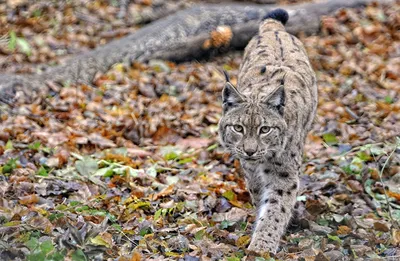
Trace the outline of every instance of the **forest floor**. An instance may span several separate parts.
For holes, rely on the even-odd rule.
[[[242,54],[239,50],[205,61],[195,61],[179,64],[156,60],[147,63],[117,64],[106,73],[97,76],[92,85],[52,85],[48,97],[37,97],[33,103],[24,103],[23,93],[19,94],[18,104],[0,103],[0,260],[93,260],[96,256],[100,260],[241,260],[245,258],[255,216],[237,161],[224,152],[217,141],[217,124],[221,114],[220,95],[224,82],[221,70],[226,69],[235,83]],[[314,127],[307,140],[296,214],[282,241],[276,260],[400,260],[400,2],[389,6],[371,5],[363,9],[345,9],[323,18],[321,32],[315,36],[298,35],[305,45],[318,78],[319,105]],[[105,1],[38,1],[34,4],[26,5],[24,0],[10,0],[0,4],[0,72],[38,72],[43,64],[56,64],[71,56],[135,31],[139,26],[130,18],[116,19],[119,9]],[[151,1],[141,0],[129,5],[128,16],[151,6]],[[246,260],[274,260],[261,257],[250,257]]]

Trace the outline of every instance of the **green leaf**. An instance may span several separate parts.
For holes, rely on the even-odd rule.
[[[11,140],[8,140],[5,146],[6,151],[7,150],[11,150],[14,149],[13,146],[13,144]]]
[[[389,96],[387,96],[384,98],[385,102],[385,103],[390,104],[394,103],[393,102],[393,98]]]
[[[46,260],[46,256],[45,253],[38,251],[40,252],[36,252],[28,255],[27,258],[28,261],[39,261],[37,260],[43,261],[41,260],[45,261]]]
[[[248,224],[247,222],[240,222],[240,228],[242,231],[246,231]]]
[[[14,31],[11,31],[10,34],[10,39],[8,45],[9,50],[14,51],[15,51],[16,47],[16,39],[17,39],[16,35]]]
[[[221,230],[222,229],[226,229],[231,226],[235,224],[236,222],[229,221],[227,220],[223,220],[220,225]]]
[[[197,240],[202,240],[205,234],[205,229],[203,229],[199,230],[197,233],[196,231],[195,238]]]
[[[172,146],[167,146],[160,149],[161,153],[163,156],[165,160],[173,160],[177,159],[182,152],[179,148]]]
[[[74,251],[71,256],[72,260],[75,261],[87,261],[87,259],[85,255],[81,249],[77,249],[79,250]]]
[[[337,242],[341,243],[341,239],[337,236],[331,235],[329,234],[327,235],[329,239]]]
[[[145,227],[141,229],[139,233],[142,237],[148,234],[151,234],[153,232],[151,228],[149,227]]]
[[[361,159],[357,157],[354,157],[352,161],[349,167],[350,167],[350,169],[353,173],[358,174],[360,173],[364,165],[363,162],[365,162]]]
[[[164,158],[167,160],[173,160],[179,157],[179,156],[180,155],[175,152],[169,152],[165,154],[164,153]]]
[[[186,158],[178,161],[179,164],[184,164],[189,163],[193,161],[193,158],[189,157],[191,158]]]
[[[162,209],[159,209],[155,212],[153,220],[155,221],[159,219],[161,215],[162,211]]]
[[[81,205],[82,203],[78,201],[70,201],[69,205],[70,203],[70,206],[74,207],[75,206]]]
[[[34,150],[39,150],[39,149],[41,145],[40,141],[37,141],[28,145],[28,148]]]
[[[122,231],[122,227],[118,224],[112,224],[111,226],[115,228],[116,230],[121,232]]]
[[[218,144],[216,143],[211,145],[205,150],[210,151],[211,151],[217,148],[218,148]]]
[[[39,176],[43,176],[47,177],[48,175],[48,173],[45,167],[41,166],[37,172],[36,174]]]
[[[31,55],[31,48],[29,43],[23,38],[21,38],[17,37],[16,42],[16,44],[21,51],[22,52],[26,54],[27,56]]]
[[[329,225],[329,221],[323,218],[319,218],[318,220],[317,218],[317,224],[321,225],[322,226],[328,226]]]
[[[38,9],[35,9],[32,14],[34,18],[35,17],[40,17],[42,14],[42,10]]]
[[[26,242],[26,246],[32,251],[33,251],[37,248],[39,247],[39,243],[37,238],[33,237],[32,236],[29,240],[29,241]]]
[[[108,212],[106,212],[106,217],[112,222],[116,222],[117,220],[117,218],[115,216]]]
[[[66,250],[65,249],[60,251],[54,251],[50,256],[49,254],[46,261],[48,260],[55,261],[64,261],[65,259],[65,257],[66,253],[65,255]]]
[[[109,177],[113,176],[114,173],[113,168],[114,167],[110,166],[108,167],[99,169],[92,175],[94,176],[98,176]]]
[[[48,218],[50,222],[51,222],[64,216],[64,213],[53,213],[49,215]]]
[[[335,135],[331,133],[327,133],[322,136],[322,137],[326,144],[330,146],[333,145],[337,144],[338,142],[338,141]]]
[[[356,154],[358,158],[359,158],[363,161],[367,161],[371,160],[371,156],[367,154],[367,153],[363,151],[358,151],[360,152],[356,152],[358,153]]]
[[[6,163],[2,168],[2,172],[3,174],[7,173],[11,173],[13,170],[17,168],[17,159],[9,159]]]
[[[90,176],[98,170],[98,165],[97,161],[89,157],[84,157],[83,160],[80,160],[76,161],[75,166],[78,172],[83,176],[89,177]]]
[[[40,248],[43,253],[47,254],[54,250],[54,247],[51,240],[47,240],[45,241],[40,244]]]
[[[229,191],[225,191],[222,196],[229,200],[234,200],[236,195],[235,194],[232,190],[227,190]]]

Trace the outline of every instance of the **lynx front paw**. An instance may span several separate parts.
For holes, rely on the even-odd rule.
[[[254,237],[251,241],[251,242],[248,248],[248,251],[264,255],[270,253],[275,254],[277,250],[278,246],[279,245],[275,242],[266,240],[259,238]]]

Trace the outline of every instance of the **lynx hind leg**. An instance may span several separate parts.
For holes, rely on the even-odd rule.
[[[265,185],[258,206],[257,221],[248,250],[260,253],[270,252],[275,254],[279,246],[280,239],[284,233],[292,215],[292,210],[296,202],[296,197],[298,189],[298,178],[297,175],[292,178],[284,180],[275,180],[266,184]]]

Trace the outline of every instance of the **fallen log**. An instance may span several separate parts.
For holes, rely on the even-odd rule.
[[[0,75],[0,101],[11,102],[17,98],[21,97],[25,99],[45,94],[49,91],[46,82],[71,83],[91,83],[96,74],[106,72],[114,63],[137,61],[144,61],[152,59],[164,59],[178,61],[204,57],[221,49],[236,48],[243,48],[257,32],[260,19],[270,10],[279,7],[274,5],[208,4],[193,7],[176,13],[145,26],[136,32],[123,38],[111,42],[94,50],[75,56],[63,64],[49,68],[40,74],[32,75],[18,75],[6,74]],[[283,6],[291,15],[286,27],[288,31],[292,33],[304,32],[309,34],[318,33],[321,16],[329,14],[341,8],[353,8],[363,6],[371,2],[371,0],[332,0],[323,2]],[[214,41],[213,36],[221,33],[222,41]],[[392,0],[380,0],[374,2],[388,3]],[[21,91],[24,95],[18,95]]]

